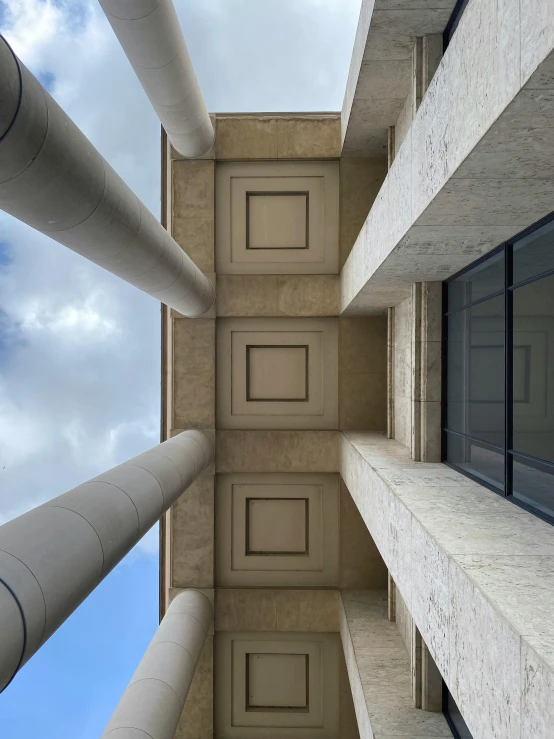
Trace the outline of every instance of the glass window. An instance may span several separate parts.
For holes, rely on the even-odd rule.
[[[494,449],[477,441],[471,440],[464,436],[446,432],[446,460],[461,471],[478,478],[485,484],[501,491],[504,489],[504,449]]]
[[[457,28],[465,9],[468,4],[469,0],[457,0],[450,18],[443,34],[443,41],[444,51],[447,48]]]
[[[470,308],[459,311],[447,316],[448,336],[447,428],[493,444],[504,445],[504,376],[505,372],[504,341],[505,336],[504,297],[500,296],[477,304]]]
[[[514,348],[513,381],[513,450],[554,463],[554,274],[517,288],[513,292],[513,344]]]
[[[550,221],[535,231],[519,240],[514,244],[513,253],[513,280],[514,284],[554,269],[554,221]]]
[[[452,311],[497,293],[504,289],[504,251],[501,251],[472,267],[459,276],[455,278],[449,283],[448,296],[448,311]]]
[[[513,497],[523,504],[539,511],[548,516],[554,517],[554,469],[537,461],[524,459],[514,454],[513,463]]]
[[[443,704],[444,712],[455,739],[473,739],[472,735],[469,730],[465,722],[457,705],[449,691],[445,683],[443,683],[443,689],[444,697]]]
[[[554,213],[548,223],[544,222],[520,238],[506,244],[453,278],[447,284],[445,367],[446,394],[444,459],[449,464],[544,518],[554,523]]]

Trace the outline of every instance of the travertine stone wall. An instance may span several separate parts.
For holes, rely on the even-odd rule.
[[[163,332],[162,365],[163,436],[169,438],[183,428],[215,429],[215,309],[206,318],[190,320],[164,307],[162,314]],[[173,588],[199,588],[214,592],[214,467],[190,486],[162,522],[162,614],[167,607]],[[162,170],[164,174],[163,193],[163,209],[166,226],[184,250],[210,279],[214,280],[215,168],[213,159],[189,160],[174,157],[164,138]],[[209,636],[206,640],[185,705],[175,739],[213,739],[213,637]]]
[[[349,430],[365,430],[386,431],[387,369],[386,361],[387,325],[386,317],[373,316],[362,318],[341,318],[339,325],[339,428]]]
[[[340,226],[339,249],[339,265],[341,270],[355,242],[387,173],[387,157],[353,157],[341,159],[339,167],[340,189]]]
[[[215,155],[217,160],[304,159],[339,159],[341,150],[340,127],[337,123],[337,116],[333,114],[288,116],[256,115],[231,115],[217,115]]]
[[[341,478],[340,485],[340,559],[339,586],[340,590],[379,589],[386,587],[387,581],[387,569],[375,544],[372,539],[364,522],[345,484]]]
[[[389,314],[389,319],[394,322],[389,335],[389,361],[392,366],[392,379],[389,383],[389,393],[393,392],[394,408],[389,413],[389,421],[394,429],[393,438],[410,448],[413,460],[439,463],[441,459],[441,376],[442,284],[438,282],[413,283],[410,297],[398,304]]]
[[[215,496],[213,474],[204,474],[182,497],[164,523],[162,572],[166,602],[174,588],[195,587],[215,591],[215,632],[239,635],[262,631],[270,642],[285,643],[287,634],[338,632],[338,588],[383,588],[386,584],[387,570],[345,485],[338,481],[340,429],[385,432],[387,420],[387,319],[383,316],[339,319],[339,272],[386,176],[386,157],[340,160],[340,120],[338,115],[308,115],[215,115],[216,144],[201,160],[186,161],[165,144],[164,175],[164,210],[166,222],[179,244],[217,285],[217,306],[207,318],[192,320],[164,309],[164,434],[168,437],[189,426],[215,430],[216,460],[214,469],[219,481],[232,480],[223,492],[236,499],[244,517],[242,497],[247,497],[247,517],[252,499],[265,500],[261,487],[266,484],[275,506],[286,519],[286,494],[276,489],[286,484],[298,487],[291,500],[304,500],[301,483],[316,489],[321,479],[335,480],[335,491],[322,487],[325,513],[320,532],[309,531],[310,553],[324,547],[324,568],[286,574],[295,567],[260,566],[246,544],[245,576],[230,561],[221,566],[221,542],[214,530],[220,490]],[[250,214],[252,192],[301,195],[307,189],[305,250],[252,244]],[[277,403],[290,405],[296,396],[285,396],[286,400],[251,397],[252,377],[271,390],[264,378],[271,369],[255,370],[250,360],[252,347],[291,349],[299,342],[307,344],[306,404],[292,408],[290,426]],[[218,671],[211,640],[206,647],[181,720],[178,739],[213,736],[213,683]],[[359,739],[343,656],[337,678],[341,739]],[[306,490],[306,520],[314,527],[318,520],[317,505],[308,513],[315,492]],[[247,347],[246,365],[236,363],[235,341],[244,339]],[[270,237],[280,220],[272,215],[261,217],[269,232],[259,231],[264,240]],[[324,415],[311,405],[318,399],[319,372],[323,377]],[[228,174],[243,178],[239,211],[236,192]],[[239,408],[237,390],[243,391],[243,370],[247,389]],[[258,528],[247,519],[247,537]],[[245,218],[246,229],[235,230],[238,220]],[[261,205],[270,213],[275,204],[268,200]],[[215,402],[232,392],[233,402]],[[229,370],[216,376],[216,354],[218,367]],[[295,239],[303,233],[295,224]]]
[[[339,312],[339,275],[250,275],[219,275],[217,281],[217,317],[273,317],[293,316],[302,317],[337,316]]]
[[[339,449],[340,433],[336,431],[245,430],[227,430],[223,429],[218,431],[216,438],[216,471],[220,473],[241,472],[337,472],[339,468]]]
[[[437,69],[443,54],[443,41],[442,34],[434,34],[416,38],[412,51],[412,74],[410,90],[394,127],[394,154],[397,154],[407,135],[423,98]]]
[[[396,625],[409,655],[412,651],[413,620],[398,587],[396,587],[395,590],[396,616]]]
[[[394,307],[394,438],[407,447],[411,447],[411,411],[412,389],[412,344],[413,306],[411,297]]]
[[[172,195],[172,234],[175,239],[202,271],[206,273],[214,273],[214,161],[204,160],[173,160]]]

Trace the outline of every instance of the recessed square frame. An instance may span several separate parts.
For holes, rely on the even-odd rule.
[[[222,274],[338,274],[339,175],[338,162],[298,161],[277,162],[216,162],[216,270]],[[307,243],[306,248],[248,248],[248,199],[259,193],[285,195],[306,195],[307,221],[306,225]]]
[[[338,634],[274,632],[241,633],[233,632],[221,632],[216,634],[215,645],[215,735],[221,739],[337,739],[339,728],[338,674],[339,670],[339,639]],[[271,654],[309,655],[307,710],[288,709],[248,710],[247,681],[247,654]]]
[[[339,563],[339,479],[337,474],[311,473],[235,473],[218,475],[216,479],[215,518],[215,571],[216,585],[220,587],[337,587]],[[308,553],[266,556],[247,553],[246,509],[248,500],[254,498],[280,498],[284,500],[295,498],[308,501]]]
[[[217,386],[216,393],[217,423],[220,428],[311,429],[338,429],[338,319],[332,318],[229,318],[219,320],[217,326]],[[248,372],[248,353],[257,347],[281,347],[287,350],[293,347],[306,348],[307,399],[249,399]]]
[[[246,250],[254,249],[272,251],[276,249],[308,249],[310,244],[310,230],[309,191],[300,192],[262,191],[246,192]],[[288,246],[282,242],[271,245],[263,245],[257,241],[255,225],[253,227],[252,218],[264,207],[267,211],[272,204],[276,210],[275,217],[281,216],[281,239],[284,232],[289,231],[287,236],[290,241],[296,241],[295,245]],[[297,221],[296,228],[292,223],[284,224],[287,208],[292,216],[296,216]],[[288,225],[294,228],[282,228]]]

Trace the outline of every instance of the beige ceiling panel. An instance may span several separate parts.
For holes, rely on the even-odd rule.
[[[338,739],[338,673],[339,639],[337,634],[289,633],[285,632],[231,633],[216,634],[215,724],[216,739]]]
[[[216,171],[216,255],[217,271],[221,274],[338,274],[338,193],[338,162],[311,162],[276,162],[218,163]]]
[[[218,353],[217,372],[217,422],[219,428],[316,429],[333,429],[338,427],[338,324],[336,319],[223,319],[218,323],[217,349]]]
[[[338,586],[338,476],[330,474],[267,474],[230,474],[218,476],[216,492],[216,585],[227,587],[272,586]]]

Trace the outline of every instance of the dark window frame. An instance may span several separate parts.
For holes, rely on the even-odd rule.
[[[456,726],[450,714],[449,705],[448,705],[451,695],[447,685],[443,679],[442,686],[442,712],[446,720],[454,739],[462,739]]]
[[[456,4],[451,15],[443,33],[443,48],[446,50],[455,32],[458,25],[469,2],[469,0],[457,0]]]
[[[534,233],[544,226],[554,221],[554,211],[488,252],[453,275],[443,282],[442,341],[441,433],[441,458],[443,463],[463,475],[554,526],[554,516],[544,512],[536,507],[514,497],[513,492],[513,468],[514,458],[535,462],[552,471],[552,477],[554,486],[554,463],[513,449],[513,313],[513,294],[516,289],[548,277],[554,274],[554,267],[513,284],[513,247],[522,239]],[[480,303],[504,295],[505,322],[504,395],[504,447],[446,428],[448,355],[447,348],[448,335],[447,328],[447,316],[460,312]],[[499,489],[482,478],[447,461],[446,456],[448,434],[453,434],[478,443],[494,451],[502,451],[504,455],[504,490]],[[503,289],[448,311],[448,287],[450,283],[479,265],[485,263],[497,253],[504,253],[504,284]]]

